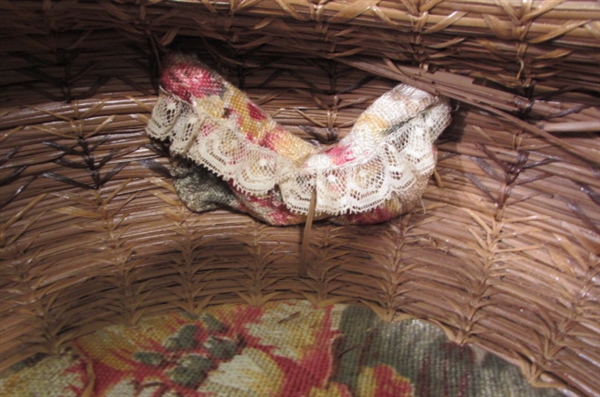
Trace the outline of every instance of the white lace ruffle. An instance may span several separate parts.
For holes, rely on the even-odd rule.
[[[334,151],[320,152],[315,146],[314,153],[307,155],[302,164],[270,149],[254,143],[238,129],[234,118],[224,120],[204,111],[200,105],[193,106],[169,94],[160,97],[147,128],[148,134],[153,138],[171,141],[171,154],[187,157],[225,179],[233,182],[237,189],[251,195],[263,196],[278,186],[285,205],[293,212],[307,214],[312,195],[316,189],[316,213],[321,214],[340,215],[348,213],[360,213],[372,210],[395,196],[408,202],[421,195],[427,180],[433,172],[436,161],[433,143],[450,122],[450,108],[445,100],[409,86],[400,85],[378,99],[361,115],[348,135],[340,141]],[[345,156],[341,162],[339,156]]]

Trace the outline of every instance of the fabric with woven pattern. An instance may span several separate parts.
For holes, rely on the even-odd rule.
[[[388,220],[413,208],[418,202],[435,167],[436,159],[433,143],[450,122],[450,107],[444,99],[407,85],[399,85],[375,101],[356,121],[350,133],[331,148],[322,150],[287,131],[261,110],[240,91],[192,56],[177,54],[171,58],[162,75],[161,84],[165,91],[155,107],[147,131],[151,137],[171,141],[170,152],[176,158],[189,158],[192,162],[177,162],[179,181],[175,184],[182,199],[193,210],[202,211],[212,208],[211,203],[226,203],[236,209],[249,213],[270,224],[283,225],[303,222],[308,214],[312,197],[316,196],[315,212],[318,218],[330,218],[337,223],[376,223]],[[214,191],[213,184],[200,184],[194,174],[204,172],[193,164],[204,167],[225,181],[232,192],[225,195],[226,199],[211,200],[197,195]]]
[[[0,392],[5,395],[79,396],[86,387],[99,397],[147,396],[228,397],[428,397],[451,396],[476,397],[516,396],[525,397],[558,397],[559,393],[553,390],[536,389],[528,385],[517,368],[498,358],[467,345],[462,346],[449,342],[440,329],[421,320],[406,320],[394,323],[382,322],[370,309],[338,304],[321,308],[306,301],[289,300],[269,303],[261,307],[230,304],[207,308],[195,318],[176,312],[161,316],[148,317],[134,327],[118,325],[105,328],[75,340],[76,350],[55,357],[49,356],[35,363],[25,363],[0,382]]]

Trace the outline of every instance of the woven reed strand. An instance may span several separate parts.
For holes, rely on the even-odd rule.
[[[577,396],[600,393],[600,308],[600,201],[598,120],[600,116],[600,70],[597,56],[600,25],[597,1],[551,2],[536,7],[530,2],[358,2],[349,7],[336,1],[320,4],[297,0],[223,3],[43,2],[0,2],[2,40],[0,134],[1,277],[0,290],[1,370],[36,353],[56,352],[78,336],[115,322],[134,324],[142,317],[179,308],[196,314],[209,304],[244,302],[259,305],[271,299],[304,298],[320,303],[345,302],[367,305],[387,321],[412,316],[438,323],[456,343],[475,343],[517,364],[534,385],[558,387]],[[170,183],[166,148],[147,139],[143,131],[156,97],[156,78],[166,47],[197,52],[295,134],[328,143],[344,135],[368,104],[399,81],[450,97],[456,106],[453,125],[443,134],[438,145],[439,167],[425,194],[423,208],[386,224],[363,227],[341,227],[317,222],[308,236],[306,262],[301,263],[301,227],[272,228],[226,210],[193,215],[179,202]],[[301,265],[307,276],[297,277]]]

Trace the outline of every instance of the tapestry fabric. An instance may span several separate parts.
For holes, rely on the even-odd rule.
[[[35,357],[14,367],[0,378],[0,396],[72,397],[89,395],[108,397],[146,396],[151,397],[192,397],[215,396],[248,397],[440,397],[444,396],[481,397],[515,396],[524,397],[558,397],[560,393],[551,389],[537,389],[528,385],[518,368],[493,355],[468,345],[460,346],[449,342],[439,328],[421,320],[410,319],[392,323],[382,322],[370,309],[340,304],[321,308],[306,301],[292,300],[268,303],[261,307],[231,304],[207,308],[197,316],[175,313],[145,318],[136,326],[114,325],[77,339],[68,351],[56,356]]]
[[[246,212],[267,223],[278,225],[303,223],[315,196],[314,211],[318,219],[328,218],[339,224],[382,222],[410,210],[418,203],[436,164],[436,154],[433,143],[450,122],[450,107],[445,99],[404,84],[399,85],[380,97],[358,117],[349,134],[332,147],[322,148],[302,139],[287,131],[266,114],[242,92],[192,56],[177,54],[171,57],[162,73],[161,84],[164,92],[154,108],[147,130],[150,137],[170,141],[170,152],[175,160],[176,189],[183,200],[192,210],[203,211],[222,205]],[[229,191],[222,190],[223,183],[205,179],[206,172],[211,172],[228,185]]]

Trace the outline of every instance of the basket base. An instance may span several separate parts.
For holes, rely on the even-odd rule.
[[[194,317],[178,312],[145,318],[135,328],[116,324],[74,341],[75,348],[58,355],[39,358],[22,364],[0,382],[0,391],[6,395],[34,395],[41,390],[77,396],[93,391],[95,396],[128,395],[169,395],[202,396],[206,395],[233,396],[427,396],[450,395],[483,396],[514,395],[525,397],[551,397],[561,395],[555,390],[534,388],[528,385],[518,369],[497,357],[468,345],[460,346],[450,342],[439,328],[421,320],[411,319],[391,323],[381,322],[370,309],[340,304],[320,307],[303,300],[287,300],[267,304],[260,308],[247,305],[229,304],[209,307]]]

